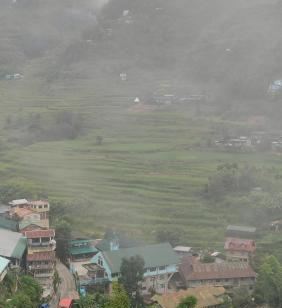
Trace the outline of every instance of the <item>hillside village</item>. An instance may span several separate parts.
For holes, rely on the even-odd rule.
[[[222,245],[222,250],[205,252],[185,246],[172,247],[169,243],[160,243],[134,246],[130,247],[121,247],[118,235],[114,232],[108,237],[103,239],[81,238],[73,238],[66,240],[68,247],[66,253],[67,257],[66,268],[76,287],[67,291],[65,299],[54,287],[55,271],[60,275],[56,267],[60,261],[55,257],[56,247],[56,232],[49,224],[50,203],[46,200],[30,200],[22,199],[10,201],[8,205],[1,205],[0,210],[0,271],[1,283],[5,283],[5,276],[10,272],[24,273],[33,277],[43,288],[42,297],[51,302],[49,307],[55,307],[59,302],[59,307],[66,307],[62,303],[67,301],[72,302],[88,294],[100,293],[105,294],[112,294],[112,284],[120,280],[122,261],[139,255],[144,261],[144,269],[143,278],[140,282],[140,291],[146,304],[164,308],[176,307],[182,299],[188,296],[195,296],[198,301],[197,308],[227,307],[227,303],[231,303],[234,290],[241,288],[247,289],[250,295],[254,291],[257,275],[253,268],[253,262],[256,251],[256,228],[230,225],[226,227],[225,241]]]

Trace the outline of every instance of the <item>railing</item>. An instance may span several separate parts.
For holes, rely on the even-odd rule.
[[[96,279],[82,280],[79,281],[81,287],[82,286],[97,285],[104,284],[110,281],[109,280],[108,278],[94,278]]]

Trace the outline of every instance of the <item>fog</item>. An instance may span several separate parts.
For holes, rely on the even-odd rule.
[[[131,233],[133,237],[155,241],[156,235],[165,230],[178,235],[180,244],[206,247],[211,243],[218,247],[227,224],[254,225],[260,229],[263,239],[268,239],[268,227],[272,221],[282,219],[281,197],[282,109],[282,65],[281,58],[282,0],[276,0],[56,0],[0,0],[0,104],[1,108],[0,143],[0,172],[2,201],[7,202],[11,198],[31,196],[46,196],[64,207],[69,206],[68,218],[79,232],[86,235],[101,234],[109,227]]]

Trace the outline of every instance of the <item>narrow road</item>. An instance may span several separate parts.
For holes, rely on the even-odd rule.
[[[66,266],[59,261],[57,259],[57,263],[56,266],[59,276],[61,280],[61,284],[59,285],[57,295],[51,300],[50,304],[50,308],[57,308],[60,298],[68,297],[73,298],[78,298],[78,294],[76,290],[74,278]]]

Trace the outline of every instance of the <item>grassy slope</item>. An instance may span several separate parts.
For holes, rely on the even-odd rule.
[[[88,134],[73,141],[42,142],[23,147],[16,144],[7,144],[12,148],[4,153],[0,167],[3,181],[16,178],[32,180],[45,189],[50,196],[76,202],[77,208],[72,212],[76,219],[76,228],[90,234],[109,226],[113,226],[127,230],[138,236],[152,239],[154,231],[159,227],[178,227],[183,233],[183,242],[193,246],[215,244],[221,247],[224,229],[228,223],[241,223],[244,219],[244,215],[234,209],[219,210],[210,207],[200,194],[209,176],[220,162],[246,162],[260,166],[265,165],[281,169],[281,159],[270,154],[235,154],[221,153],[198,145],[205,144],[209,136],[213,137],[214,126],[218,125],[219,119],[193,118],[194,110],[190,107],[171,108],[144,113],[130,112],[131,99],[149,89],[161,88],[163,83],[180,84],[177,80],[169,80],[174,77],[160,70],[154,73],[137,68],[131,69],[132,76],[126,84],[119,83],[118,75],[106,75],[105,71],[97,72],[103,65],[114,66],[115,62],[109,64],[108,59],[101,63],[89,62],[89,70],[94,72],[88,79],[60,80],[47,86],[37,73],[48,67],[49,55],[45,57],[29,61],[24,66],[25,80],[10,82],[0,81],[0,117],[3,124],[7,114],[17,117],[20,113],[26,116],[33,112],[50,115],[60,110],[70,110],[82,113],[86,119],[89,126]],[[20,132],[11,132],[1,129],[1,138],[5,140]],[[104,137],[103,146],[98,146],[94,143],[98,134]]]

